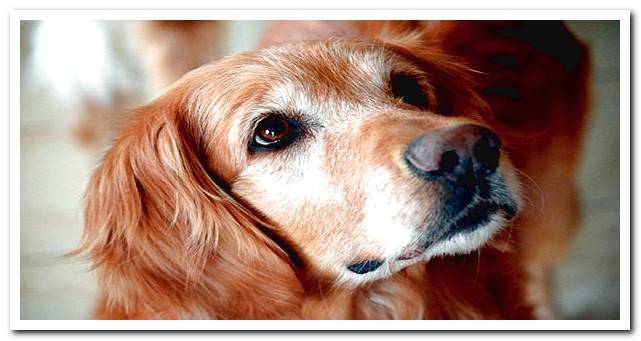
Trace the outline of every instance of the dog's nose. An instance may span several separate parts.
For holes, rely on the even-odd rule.
[[[465,124],[453,127],[435,130],[421,135],[411,142],[405,154],[405,159],[414,173],[429,179],[443,178],[456,183],[474,183],[479,179],[483,178],[495,171],[499,163],[501,142],[498,137],[489,129],[478,125]]]

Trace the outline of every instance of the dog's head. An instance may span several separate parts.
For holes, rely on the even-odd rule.
[[[474,91],[467,70],[435,50],[373,41],[331,39],[290,43],[227,58],[189,73],[158,100],[141,111],[108,155],[92,181],[88,196],[86,245],[95,252],[108,246],[125,249],[142,240],[148,245],[138,252],[144,256],[157,255],[166,263],[158,269],[171,268],[172,252],[182,253],[181,259],[190,259],[190,254],[207,254],[205,264],[213,259],[242,262],[245,250],[263,250],[247,243],[273,243],[273,249],[284,249],[295,257],[308,275],[342,284],[358,285],[394,274],[404,267],[437,255],[462,253],[477,249],[517,212],[518,195],[517,180],[501,146],[501,140],[484,122],[486,107]],[[249,271],[238,263],[227,271]],[[231,254],[221,254],[221,245],[230,245]],[[259,226],[248,240],[248,225]],[[268,263],[269,254],[256,257]]]

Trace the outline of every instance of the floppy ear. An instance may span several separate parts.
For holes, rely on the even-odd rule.
[[[85,229],[81,245],[75,252],[90,256],[98,275],[103,297],[102,317],[113,318],[292,318],[297,309],[297,297],[302,290],[286,255],[260,231],[262,222],[217,184],[202,161],[202,150],[197,142],[204,138],[187,111],[181,108],[180,100],[171,96],[165,96],[151,105],[139,110],[133,120],[115,143],[91,178],[86,194]]]

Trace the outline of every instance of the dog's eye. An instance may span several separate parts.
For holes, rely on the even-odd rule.
[[[291,129],[290,123],[284,118],[276,115],[272,115],[265,118],[258,123],[254,136],[254,145],[261,147],[275,147],[280,146],[288,140],[290,135]]]
[[[391,88],[393,96],[408,104],[415,106],[422,109],[425,109],[429,107],[429,103],[428,99],[424,93],[419,82],[416,77],[404,74],[391,74]]]

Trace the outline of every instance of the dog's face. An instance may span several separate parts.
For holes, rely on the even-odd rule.
[[[517,211],[518,195],[517,180],[501,146],[500,140],[482,121],[482,103],[462,78],[463,71],[440,55],[424,55],[407,49],[370,41],[329,40],[288,44],[228,58],[189,74],[176,87],[186,89],[185,105],[201,131],[207,166],[227,190],[273,224],[277,234],[298,252],[311,273],[345,284],[357,284],[388,276],[409,265],[437,255],[469,252],[479,247]]]

